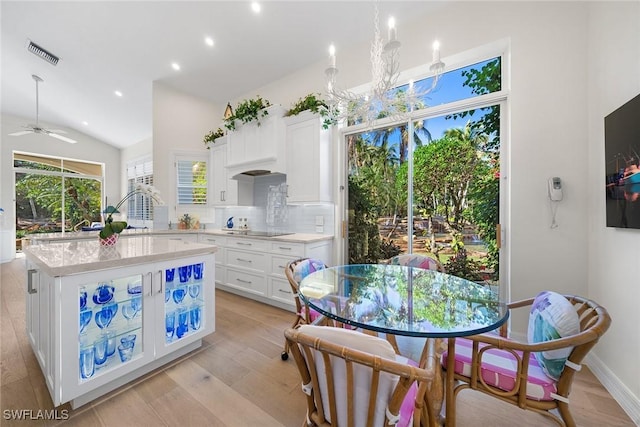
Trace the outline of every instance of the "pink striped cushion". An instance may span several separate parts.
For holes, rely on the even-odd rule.
[[[413,415],[415,407],[415,401],[418,388],[417,383],[414,382],[407,393],[401,405],[399,413],[400,417],[397,427],[407,427],[413,425]],[[396,355],[396,362],[408,364],[415,367],[418,367],[418,363],[403,356]]]
[[[487,384],[509,392],[514,388],[516,376],[517,362],[514,356],[508,351],[497,349],[490,349],[483,353],[481,363],[481,376]],[[541,368],[533,354],[530,354],[527,386],[527,398],[542,401],[551,401],[555,399],[550,395],[557,392],[556,382],[547,376]],[[471,378],[472,341],[467,339],[457,338],[456,343],[455,373]],[[445,352],[442,361],[443,366],[447,368],[447,352]],[[522,357],[522,352],[517,351],[518,356]],[[480,349],[487,345],[480,343]]]

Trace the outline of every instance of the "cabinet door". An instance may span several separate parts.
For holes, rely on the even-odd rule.
[[[227,164],[227,150],[226,143],[217,142],[215,146],[211,150],[211,165],[212,189],[213,193],[211,198],[211,202],[213,206],[236,205],[238,202],[238,185],[237,180],[229,179],[226,168]]]
[[[156,265],[153,270],[157,272],[158,286],[152,287],[156,305],[156,357],[160,357],[188,344],[201,339],[215,330],[215,261],[213,255],[202,257],[192,257]]]
[[[225,256],[226,237],[212,234],[200,234],[198,238],[198,242],[201,243],[218,246],[218,250],[215,255],[216,262],[215,281],[217,283],[226,283],[226,266],[225,262],[226,256]]]
[[[332,200],[331,187],[331,158],[330,131],[322,129],[320,116],[308,113],[304,113],[288,122],[286,132],[286,164],[288,192],[288,202],[316,202]]]
[[[60,297],[59,312],[51,318],[61,318],[63,327],[59,330],[61,346],[59,353],[62,370],[62,394],[54,404],[71,400],[119,378],[153,360],[155,351],[153,329],[154,307],[151,291],[152,285],[152,275],[150,271],[140,273],[140,266],[94,272],[80,275],[57,278],[55,288]]]

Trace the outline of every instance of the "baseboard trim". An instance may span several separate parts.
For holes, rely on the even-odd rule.
[[[585,359],[585,363],[596,377],[629,416],[636,426],[640,426],[640,398],[636,397],[629,389],[595,354],[591,353]]]

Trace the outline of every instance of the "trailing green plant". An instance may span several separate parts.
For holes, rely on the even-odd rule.
[[[209,144],[214,143],[216,139],[221,137],[224,136],[224,130],[221,128],[219,128],[215,131],[211,131],[204,136],[203,141],[208,150],[210,148]]]
[[[229,130],[235,130],[236,126],[236,120],[244,124],[248,123],[252,121],[256,121],[258,126],[260,125],[260,119],[268,115],[266,108],[272,105],[268,100],[265,100],[258,95],[256,98],[242,101],[236,106],[234,114],[225,119],[224,120],[224,126]]]
[[[326,129],[337,122],[335,115],[338,110],[333,111],[321,97],[320,93],[311,93],[299,99],[286,114],[286,116],[294,116],[299,114],[304,111],[310,111],[319,115],[324,118],[323,123],[323,128]]]

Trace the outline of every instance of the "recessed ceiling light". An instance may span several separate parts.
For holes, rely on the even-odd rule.
[[[177,71],[181,70],[180,69],[180,65],[179,64],[174,62],[174,63],[171,64],[172,68]]]
[[[214,40],[210,37],[206,36],[204,40],[206,45],[210,46],[210,47],[214,46]]]
[[[122,97],[123,95],[123,93],[121,91],[117,90],[113,92],[115,93],[115,95],[119,97]]]
[[[90,124],[86,121],[84,121],[81,123],[85,126],[88,126]]]
[[[257,2],[253,2],[251,3],[251,7],[254,13],[259,13],[261,9],[261,5]]]

